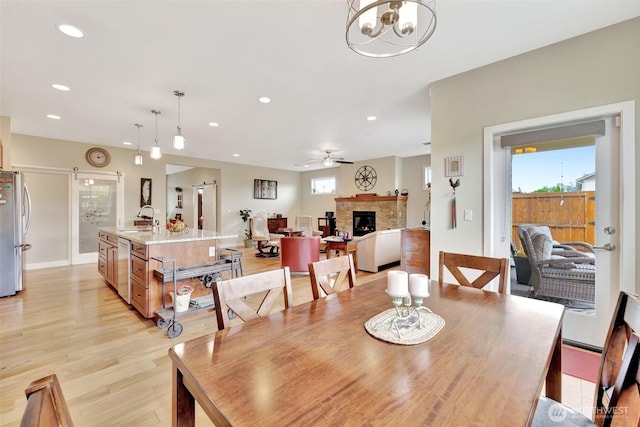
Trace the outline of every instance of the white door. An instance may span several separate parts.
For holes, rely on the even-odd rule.
[[[73,265],[85,263],[98,262],[98,230],[102,227],[113,227],[122,226],[124,214],[124,176],[88,174],[79,173],[71,175],[71,217],[72,221],[71,236],[71,260]]]
[[[603,248],[596,251],[596,311],[592,314],[566,311],[563,326],[563,339],[602,348],[619,290],[633,291],[635,284],[635,186],[633,161],[635,157],[634,150],[635,130],[633,102],[618,104],[491,127],[485,130],[485,167],[490,176],[485,186],[485,253],[495,256],[508,256],[510,239],[510,209],[511,191],[510,150],[501,148],[498,141],[501,134],[517,132],[521,130],[542,129],[587,119],[605,119],[607,134],[596,138],[596,247]]]

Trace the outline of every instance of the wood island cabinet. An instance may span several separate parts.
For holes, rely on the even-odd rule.
[[[118,240],[126,239],[130,242],[129,265],[128,263],[130,291],[126,293],[130,298],[130,304],[146,318],[157,317],[156,311],[163,308],[163,290],[165,298],[165,307],[173,304],[168,294],[173,291],[173,282],[162,283],[154,274],[154,270],[162,268],[165,259],[164,268],[172,268],[174,259],[177,267],[198,265],[219,261],[217,242],[220,239],[234,238],[238,235],[222,235],[212,231],[189,229],[183,233],[170,233],[165,230],[155,234],[150,231],[138,231],[122,232],[113,227],[106,227],[99,231],[99,253],[98,270],[108,283],[118,291]],[[192,298],[211,295],[211,289],[206,287],[199,278],[180,279],[180,285],[188,284],[194,287]],[[126,301],[126,296],[120,294]]]
[[[98,253],[99,251],[98,267],[99,273],[102,275],[106,282],[117,290],[118,266],[118,237],[114,234],[103,232],[99,232]]]
[[[142,314],[146,317],[151,317],[149,310],[149,270],[147,250],[147,245],[131,242],[130,265],[129,265],[131,289],[131,304]]]
[[[422,228],[404,228],[401,233],[401,268],[408,273],[418,273],[430,276],[430,230]]]

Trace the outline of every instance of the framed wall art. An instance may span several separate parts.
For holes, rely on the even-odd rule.
[[[152,205],[152,179],[148,178],[141,178],[140,191],[140,207],[147,205]]]
[[[277,199],[277,181],[272,180],[254,179],[254,199]]]
[[[463,156],[454,156],[445,158],[445,177],[449,177],[462,176],[463,174]]]

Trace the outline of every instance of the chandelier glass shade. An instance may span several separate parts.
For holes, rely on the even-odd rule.
[[[143,164],[143,157],[140,151],[140,128],[144,126],[141,124],[136,123],[133,125],[137,127],[137,151],[134,157],[134,164],[138,166],[142,166]]]
[[[346,28],[346,39],[348,47],[357,53],[369,57],[376,57],[380,58],[398,56],[416,49],[425,43],[434,33],[437,21],[435,11],[435,0],[410,0],[402,1],[380,0],[347,0],[349,7]]]
[[[160,148],[158,144],[157,133],[158,135],[158,128],[157,124],[158,116],[161,112],[157,110],[153,110],[151,111],[155,116],[155,145],[151,147],[150,157],[153,159],[160,159],[161,157],[161,152]]]
[[[183,95],[185,93],[175,89],[174,94],[178,99],[178,118],[177,133],[174,137],[173,143],[173,147],[178,150],[183,150],[185,146],[185,137],[181,134],[180,113],[180,100]]]

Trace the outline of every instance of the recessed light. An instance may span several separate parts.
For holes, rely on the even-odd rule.
[[[47,114],[46,118],[47,116],[48,118],[57,120],[61,119],[61,117],[57,115],[51,114]]]
[[[375,116],[368,116],[367,119],[367,121],[373,121],[377,120],[377,117]]]
[[[214,122],[209,122],[209,126],[214,127],[218,127],[219,125],[218,123]]]
[[[310,166],[308,164],[304,164],[303,167],[307,168]]]
[[[127,141],[123,141],[122,144],[128,146],[134,145],[132,143],[132,142]]]
[[[62,24],[58,26],[58,28],[64,34],[74,38],[81,38],[85,35],[84,34],[81,30],[74,26],[66,24]]]
[[[267,97],[260,97],[258,100],[260,103],[267,104],[271,102],[271,99]]]
[[[52,87],[60,91],[69,91],[70,89],[69,87],[61,84],[52,84]]]
[[[237,153],[235,153],[234,152],[233,157],[238,157],[241,155]]]

